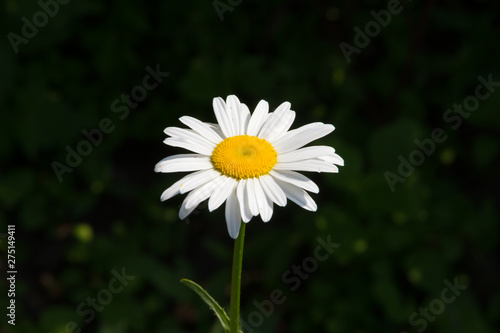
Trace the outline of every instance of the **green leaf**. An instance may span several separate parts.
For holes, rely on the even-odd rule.
[[[201,298],[215,313],[221,323],[222,326],[226,332],[229,332],[229,325],[230,321],[228,316],[224,310],[208,293],[208,292],[196,283],[188,279],[181,279],[181,282],[197,293]]]

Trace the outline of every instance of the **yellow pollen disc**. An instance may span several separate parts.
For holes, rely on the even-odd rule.
[[[211,160],[216,170],[229,177],[237,179],[244,179],[258,177],[269,173],[277,162],[277,153],[272,145],[264,139],[259,138],[255,136],[240,135],[227,138],[220,142],[215,148],[211,156]]]

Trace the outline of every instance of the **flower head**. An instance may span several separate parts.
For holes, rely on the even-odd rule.
[[[187,149],[195,153],[174,155],[165,158],[155,165],[155,171],[165,173],[194,171],[181,179],[165,190],[160,199],[164,201],[178,194],[189,193],[182,204],[179,213],[180,219],[184,219],[203,201],[208,199],[208,207],[211,212],[226,202],[225,214],[228,231],[232,238],[237,238],[242,220],[246,223],[259,214],[264,222],[269,222],[273,213],[273,205],[286,206],[287,198],[306,210],[315,211],[317,207],[314,201],[306,191],[318,193],[319,187],[308,178],[295,171],[338,172],[338,165],[342,166],[344,162],[331,146],[318,146],[302,147],[334,131],[334,126],[318,122],[309,124],[293,130],[289,130],[295,118],[295,112],[290,109],[290,102],[284,102],[273,112],[269,112],[268,102],[261,100],[252,115],[246,105],[240,102],[236,96],[231,95],[224,101],[221,97],[214,98],[213,103],[217,124],[204,123],[197,119],[187,116],[180,117],[180,121],[190,128],[167,127],[164,132],[169,136],[164,142],[168,145]]]

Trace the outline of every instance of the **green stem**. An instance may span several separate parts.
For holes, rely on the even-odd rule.
[[[239,333],[240,305],[240,300],[241,278],[242,264],[244,241],[246,223],[242,223],[240,229],[239,234],[235,242],[234,248],[232,273],[231,290],[230,313],[230,333]]]

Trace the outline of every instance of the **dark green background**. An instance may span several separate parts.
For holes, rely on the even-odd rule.
[[[498,197],[499,173],[500,90],[481,102],[478,109],[455,129],[442,118],[447,109],[475,93],[479,75],[500,82],[500,4],[495,1],[403,1],[403,10],[347,63],[338,44],[344,42],[354,45],[355,27],[362,29],[373,19],[369,11],[387,9],[386,1],[242,1],[220,19],[211,1],[119,1],[73,0],[59,7],[59,12],[15,53],[8,39],[9,32],[22,35],[23,17],[30,19],[42,8],[34,1],[5,0],[1,3],[0,76],[0,177],[1,233],[6,233],[6,224],[16,224],[17,312],[15,328],[6,324],[6,256],[1,255],[1,322],[5,332],[63,332],[65,323],[74,321],[83,332],[219,332],[215,318],[197,296],[178,282],[183,276],[197,281],[227,308],[233,240],[227,234],[222,207],[211,214],[204,207],[182,222],[176,216],[183,197],[178,196],[161,204],[159,197],[181,174],[154,174],[153,167],[161,158],[181,151],[162,144],[166,126],[182,126],[177,118],[187,114],[213,123],[212,97],[235,94],[252,110],[261,98],[268,101],[272,109],[289,100],[297,114],[294,128],[315,121],[335,124],[337,130],[317,143],[333,146],[346,161],[339,174],[308,174],[322,189],[314,198],[320,206],[315,214],[289,203],[286,208],[277,208],[268,225],[255,218],[248,224],[243,273],[242,318],[246,320],[256,308],[253,302],[267,300],[274,289],[282,290],[286,298],[255,332],[416,332],[423,325],[411,326],[409,317],[442,295],[445,279],[469,286],[432,321],[428,322],[425,332],[499,332],[500,317]],[[383,175],[387,171],[397,173],[400,155],[406,159],[417,147],[413,141],[429,138],[434,128],[442,128],[447,136],[404,183],[397,183],[392,193]],[[67,145],[74,149],[85,137],[81,131],[97,128],[102,118],[109,118],[115,127],[60,183],[51,165],[55,161],[65,163]],[[158,67],[170,75],[123,119],[112,111],[112,102],[142,83],[146,66]],[[123,267],[136,278],[87,324],[75,309],[89,297],[95,297]],[[313,254],[319,237],[341,244],[294,292],[281,275]],[[5,238],[0,245],[5,255]]]

